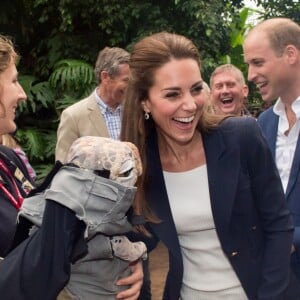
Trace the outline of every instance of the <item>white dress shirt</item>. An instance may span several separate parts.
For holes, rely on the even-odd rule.
[[[297,118],[296,122],[289,132],[286,134],[289,128],[289,125],[284,105],[280,98],[279,98],[274,106],[273,110],[275,114],[279,116],[279,120],[278,127],[276,145],[276,162],[278,170],[280,175],[284,190],[286,192],[293,160],[296,147],[298,139],[300,128],[300,95],[293,103],[291,107]]]

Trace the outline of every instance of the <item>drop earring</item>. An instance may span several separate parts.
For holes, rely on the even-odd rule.
[[[149,113],[145,111],[144,114],[145,121],[146,119],[147,121],[150,117]]]

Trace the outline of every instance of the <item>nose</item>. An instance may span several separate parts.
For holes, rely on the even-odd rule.
[[[22,86],[18,83],[19,87],[18,96],[18,103],[25,101],[26,101],[27,97],[27,96]]]
[[[228,93],[228,88],[226,84],[222,85],[221,89],[221,93],[224,94]]]
[[[191,111],[193,111],[197,109],[196,99],[190,94],[188,94],[184,99],[183,106],[182,106],[184,110]]]
[[[248,67],[248,74],[247,78],[248,76],[248,81],[254,81],[255,77],[256,77],[256,73],[254,69],[250,64]]]

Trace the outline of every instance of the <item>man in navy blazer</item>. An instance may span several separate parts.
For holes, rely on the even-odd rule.
[[[299,137],[300,125],[300,26],[291,20],[284,18],[273,18],[265,21],[259,24],[250,31],[244,42],[244,52],[245,62],[249,65],[248,74],[248,80],[254,82],[258,88],[264,101],[272,101],[277,99],[275,105],[267,110],[259,116],[258,122],[261,127],[266,138],[278,168],[285,193],[287,202],[292,215],[295,228],[291,252],[292,254],[291,258],[292,268],[300,281],[300,169],[300,141]]]

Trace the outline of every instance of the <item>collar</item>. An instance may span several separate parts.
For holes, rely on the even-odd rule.
[[[102,100],[97,91],[98,89],[97,87],[94,92],[94,93],[97,103],[99,106],[101,113],[104,114],[108,112],[117,112],[121,110],[121,105],[117,105],[119,106],[114,110],[113,110]]]
[[[279,97],[275,104],[273,108],[274,113],[280,117],[285,117],[286,115],[285,109],[285,105],[284,104],[280,98]],[[291,108],[296,115],[297,119],[299,119],[300,117],[300,96],[298,96],[293,103],[292,102]]]

